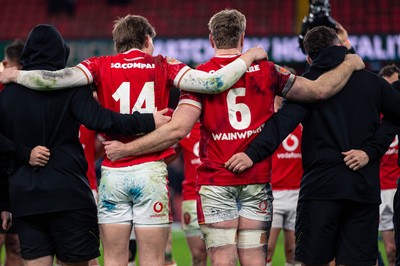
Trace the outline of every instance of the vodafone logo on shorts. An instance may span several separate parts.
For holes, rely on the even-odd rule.
[[[153,208],[154,212],[159,213],[163,210],[164,207],[162,203],[160,202],[156,202],[153,206]]]

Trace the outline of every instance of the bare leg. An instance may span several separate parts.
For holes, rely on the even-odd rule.
[[[223,246],[211,247],[207,247],[207,252],[211,262],[211,265],[216,266],[236,266],[238,260],[237,245],[235,244],[228,244]],[[207,233],[204,229],[207,227],[218,229],[237,229],[239,221],[239,219],[232,220],[205,225],[201,225],[201,229],[206,238],[211,238],[208,234],[212,233]]]
[[[296,263],[295,258],[295,232],[292,230],[288,230],[284,229],[284,245],[286,261],[288,263],[292,263],[292,264]]]
[[[268,243],[267,261],[267,262],[271,262],[272,260],[273,255],[275,250],[276,244],[279,234],[281,230],[281,228],[271,228]]]
[[[0,235],[0,261],[2,261],[1,259],[2,259],[1,255],[2,253],[1,251],[3,246],[5,242],[5,238],[6,234],[5,233],[1,233]]]
[[[129,250],[128,251],[129,238],[132,226],[129,224],[100,224],[100,231],[104,254],[104,264],[108,266],[125,266],[128,264]]]
[[[192,236],[190,237],[186,237],[187,242],[192,256],[192,266],[206,266],[207,260],[207,252],[204,241],[202,240],[200,236]]]
[[[164,266],[164,258],[166,246],[167,241],[170,228],[169,226],[163,227],[147,227],[135,226],[135,233],[137,242],[138,252],[139,265],[144,266]]]
[[[6,234],[6,239],[5,243],[6,251],[5,266],[21,266],[23,265],[23,261],[20,253],[21,251],[19,239],[17,234]]]
[[[88,265],[91,266],[99,266],[100,265],[97,259],[93,259],[91,260],[90,260]]]
[[[388,266],[394,266],[395,264],[396,246],[395,247],[394,236],[394,231],[392,230],[388,230],[384,231],[381,231],[381,235],[384,243],[386,253],[388,261]]]
[[[24,265],[27,266],[52,266],[53,262],[53,257],[51,256],[46,256],[37,259],[31,260],[24,260]]]
[[[266,261],[267,257],[267,246],[270,228],[267,228],[268,223],[266,222],[240,217],[239,220],[239,238],[242,231],[245,230],[251,231],[252,230],[264,230],[265,232],[259,236],[259,242],[260,246],[258,247],[242,248],[238,248],[239,257],[241,265],[246,266],[246,265],[257,266],[265,266]]]
[[[164,264],[167,265],[172,265],[170,266],[176,265],[176,264],[173,258],[172,253],[172,229],[170,226],[169,231],[168,238],[166,246],[164,258],[165,260]]]
[[[87,261],[83,262],[75,263],[70,263],[62,262],[62,265],[65,266],[88,266],[89,264],[89,262]]]

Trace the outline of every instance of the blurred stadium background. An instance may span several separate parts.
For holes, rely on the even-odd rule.
[[[303,17],[308,14],[309,0],[214,0],[62,0],[0,0],[1,15],[0,20],[0,58],[4,57],[3,48],[17,38],[25,40],[30,30],[37,24],[43,23],[55,25],[67,41],[71,48],[70,60],[68,64],[72,66],[89,57],[114,53],[111,33],[114,19],[130,14],[138,14],[146,17],[156,29],[155,54],[161,53],[178,59],[188,64],[194,65],[206,61],[214,54],[208,42],[208,20],[215,13],[225,8],[236,8],[247,16],[245,49],[255,45],[262,45],[268,52],[271,60],[279,64],[292,66],[300,74],[305,68],[305,58],[298,46],[298,39]],[[400,53],[400,0],[330,0],[332,17],[342,24],[349,34],[351,42],[357,53],[364,59],[369,70],[376,72],[384,65],[394,63],[399,67]],[[170,166],[170,179],[172,194],[175,198],[174,215],[176,221],[180,220],[179,203],[180,183],[183,177],[181,161],[178,160]],[[182,233],[177,230],[174,234],[174,253],[179,265],[190,265],[186,258],[181,263],[179,257],[188,252]],[[277,256],[283,256],[281,240]],[[275,258],[276,265],[284,265],[283,260]]]
[[[308,12],[308,0],[217,0],[213,1],[207,0],[75,0],[0,0],[1,5],[0,28],[0,57],[4,46],[15,38],[25,39],[31,28],[39,23],[47,23],[56,26],[71,46],[70,66],[96,54],[97,55],[113,53],[111,34],[113,22],[116,18],[130,13],[144,15],[156,29],[157,35],[155,40],[156,52],[177,58],[186,63],[198,64],[209,59],[213,52],[208,42],[208,20],[216,12],[227,7],[237,9],[247,16],[246,47],[262,45],[269,53],[271,59],[278,63],[293,65],[296,70],[301,70],[304,65],[304,56],[298,48],[297,36],[300,30],[302,19]],[[400,56],[400,0],[331,0],[331,15],[347,29],[350,39],[358,54],[368,62],[368,68],[377,72],[384,63],[399,61]]]

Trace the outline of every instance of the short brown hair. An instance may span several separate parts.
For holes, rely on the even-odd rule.
[[[338,37],[334,29],[324,26],[320,26],[313,28],[307,32],[304,38],[304,42],[303,42],[306,53],[311,59],[315,59],[315,58],[321,49],[335,45],[340,44]]]
[[[113,38],[115,49],[118,53],[125,52],[133,48],[142,49],[145,43],[146,39],[146,35],[151,36],[149,37],[154,38],[156,34],[155,30],[145,17],[137,15],[128,15],[124,17],[117,19],[114,23]]]
[[[246,26],[246,18],[243,14],[238,11],[234,9],[226,9],[215,14],[210,20],[208,24],[212,36],[217,49],[225,49],[236,48],[240,40],[241,35],[245,32]]]
[[[389,77],[396,73],[400,74],[400,70],[395,64],[391,64],[383,67],[379,72],[379,76],[384,77]]]
[[[5,47],[4,52],[5,57],[6,57],[11,61],[20,64],[20,60],[23,48],[24,48],[24,43],[23,41],[19,39],[15,39],[13,42]]]

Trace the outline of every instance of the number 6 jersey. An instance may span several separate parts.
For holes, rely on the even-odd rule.
[[[145,53],[138,49],[132,49],[126,52],[111,56],[93,57],[82,62],[78,65],[95,85],[101,105],[114,111],[122,113],[132,113],[136,111],[143,113],[149,113],[166,108],[168,104],[170,89],[178,84],[180,78],[189,68],[184,64],[174,59],[164,57],[160,55],[154,56]],[[163,151],[144,155],[125,158],[115,162],[111,162],[108,158],[104,158],[103,165],[111,167],[123,167],[151,161],[159,160],[171,155],[174,153],[173,149],[168,149]],[[112,138],[126,143],[133,140],[135,137],[112,136]]]
[[[198,185],[235,185],[256,184],[270,182],[271,178],[271,158],[256,164],[241,174],[235,174],[224,168],[224,164],[230,157],[236,153],[244,151],[253,138],[260,132],[265,122],[274,112],[274,97],[290,89],[296,77],[286,70],[266,60],[261,61],[254,62],[238,82],[228,90],[219,94],[211,95],[203,95],[181,91],[180,104],[191,104],[202,109],[200,121],[201,125],[200,149],[199,153],[202,163],[198,168]],[[198,67],[199,70],[211,72],[215,71],[235,60],[239,56],[219,56],[213,58],[208,62]]]

